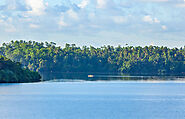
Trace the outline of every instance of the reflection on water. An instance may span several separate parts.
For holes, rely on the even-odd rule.
[[[110,73],[48,73],[43,75],[43,80],[47,80],[64,81],[74,81],[78,80],[78,81],[82,80],[89,81],[108,80],[106,81],[115,80],[121,80],[125,81],[134,80],[132,81],[137,80],[168,80],[166,81],[174,80],[185,80],[185,76],[173,76],[167,75],[163,76],[155,75],[134,75],[124,74],[120,74],[114,73],[116,74]],[[61,79],[63,80],[60,80]]]
[[[12,86],[13,87],[17,85],[22,85],[19,83],[0,83],[0,87],[11,87]]]

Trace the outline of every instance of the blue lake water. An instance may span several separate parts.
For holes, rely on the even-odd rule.
[[[99,81],[89,82],[47,82],[39,83],[17,84],[0,84],[0,119],[185,119],[185,83],[183,82],[167,81],[169,82],[160,82],[152,81],[154,82],[124,81]]]

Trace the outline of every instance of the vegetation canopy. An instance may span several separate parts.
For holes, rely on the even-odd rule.
[[[78,47],[74,44],[66,44],[64,49],[52,42],[48,43],[48,42],[43,43],[43,42],[28,41],[28,42],[20,40],[22,41],[12,41],[9,43],[4,43],[0,49],[1,54],[14,61],[19,62],[25,67],[27,67],[33,71],[38,71],[42,74],[48,72],[52,73],[61,72],[108,72],[121,73],[144,74],[178,74],[183,75],[185,72],[185,48],[173,48],[153,46],[149,46],[141,47],[139,46],[135,47],[131,46],[123,47],[119,46],[117,47],[109,46],[105,46],[98,48],[92,46],[88,47],[86,46]]]
[[[37,72],[29,71],[31,70],[22,68],[20,63],[13,62],[10,60],[0,55],[0,83],[14,83],[31,82],[36,82],[40,81],[41,77]]]

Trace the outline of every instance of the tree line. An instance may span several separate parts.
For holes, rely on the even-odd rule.
[[[30,71],[30,70],[26,68],[27,69],[22,68],[21,64],[17,62],[14,62],[0,55],[0,83],[21,83],[32,82],[36,82],[40,81],[41,77],[38,72]]]
[[[135,47],[131,46],[123,47],[119,46],[115,47],[109,45],[100,47],[101,48],[96,48],[92,46],[88,47],[86,46],[78,47],[74,44],[66,44],[64,48],[58,46],[53,42],[48,43],[48,42],[42,43],[44,42],[26,41],[21,40],[19,41],[12,41],[9,43],[3,43],[2,47],[0,47],[0,51],[1,55],[5,56],[10,59],[17,62],[21,63],[23,67],[28,68],[33,71],[37,71],[42,74],[48,72],[52,73],[61,72],[111,72],[118,73],[141,74],[174,74],[185,75],[185,47],[177,48],[173,48],[154,46],[147,46],[143,47],[137,46]]]

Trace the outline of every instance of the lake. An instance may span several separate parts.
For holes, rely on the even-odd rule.
[[[0,84],[0,119],[181,119],[185,118],[185,81],[127,81],[115,80],[113,81],[75,81],[69,82],[51,81],[38,83],[18,84]]]

